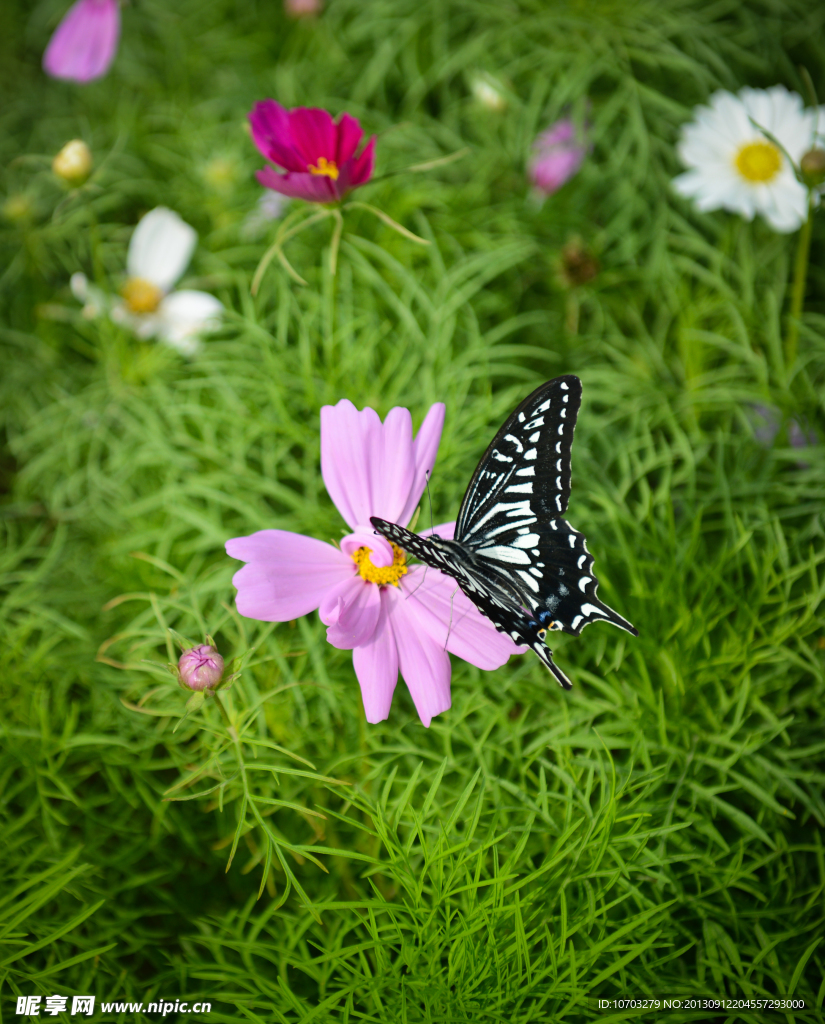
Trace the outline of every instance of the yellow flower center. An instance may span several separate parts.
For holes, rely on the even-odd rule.
[[[358,568],[359,575],[366,581],[382,585],[388,585],[399,586],[400,577],[408,573],[405,552],[395,544],[390,541],[393,552],[393,562],[390,566],[382,567],[376,567],[370,559],[371,549],[362,546],[351,556]]]
[[[308,165],[309,172],[314,175],[327,176],[336,181],[339,176],[339,171],[334,161],[327,161],[325,157],[320,157],[317,166],[312,164]]]
[[[734,163],[739,173],[746,181],[754,183],[762,183],[769,182],[776,177],[782,167],[782,156],[778,147],[767,141],[757,141],[741,146],[736,155]]]
[[[157,309],[163,297],[163,292],[154,284],[147,280],[135,277],[128,279],[122,288],[121,293],[130,311],[139,314],[152,313]]]

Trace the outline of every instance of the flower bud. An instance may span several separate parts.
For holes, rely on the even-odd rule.
[[[825,150],[818,148],[812,148],[801,157],[800,164],[800,169],[803,180],[806,185],[811,188],[819,186],[825,182]]]
[[[488,110],[498,112],[505,110],[507,106],[507,100],[500,82],[491,75],[479,74],[472,79],[471,86],[472,95],[476,102]]]
[[[213,690],[220,681],[224,670],[224,661],[221,655],[209,644],[203,644],[185,651],[181,656],[178,663],[178,672],[181,685],[194,691]]]
[[[595,278],[599,272],[600,266],[599,262],[580,238],[574,237],[567,242],[561,251],[558,270],[560,281],[565,288],[573,288],[585,284]]]
[[[90,150],[86,143],[81,140],[74,139],[64,145],[52,162],[52,170],[59,177],[71,185],[80,185],[88,178],[93,166],[93,158]]]

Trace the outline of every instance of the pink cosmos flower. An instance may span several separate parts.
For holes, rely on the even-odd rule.
[[[577,140],[577,128],[570,119],[561,119],[537,137],[533,147],[534,155],[528,167],[529,176],[536,188],[547,195],[553,194],[579,170],[587,151],[587,147]]]
[[[311,202],[328,203],[340,201],[349,191],[369,181],[374,169],[375,136],[371,138],[358,157],[354,155],[363,135],[359,121],[347,113],[342,114],[337,123],[325,110],[301,107],[288,111],[272,99],[256,103],[249,117],[253,140],[261,153],[273,163],[283,168],[288,173],[280,174],[268,167],[256,173],[257,180],[264,186],[289,197],[303,199]]]
[[[85,83],[106,74],[116,54],[120,31],[120,12],[118,0],[77,0],[61,21],[48,44],[43,57],[43,69],[52,77]]]
[[[351,531],[337,546],[287,531],[271,529],[226,542],[227,554],[248,563],[234,575],[239,613],[262,621],[288,621],[317,609],[327,629],[327,640],[340,649],[353,649],[353,664],[360,686],[367,720],[374,724],[387,718],[400,670],[424,725],[450,706],[450,652],[487,671],[502,666],[511,655],[525,651],[495,629],[450,579],[430,568],[407,565],[405,553],[374,532],[370,515],[406,525],[418,505],[435,460],[444,420],[444,404],[432,405],[414,441],[410,411],[398,407],[391,410],[383,423],[371,408],[358,411],[348,399],[321,409],[321,470],[327,490]],[[434,528],[442,537],[453,538],[454,522]]]

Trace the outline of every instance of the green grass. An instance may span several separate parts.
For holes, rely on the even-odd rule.
[[[124,9],[122,48],[109,78],[81,89],[44,79],[38,59],[65,3],[15,0],[0,12],[2,197],[25,197],[29,214],[0,222],[2,558],[0,592],[0,1020],[14,1017],[16,994],[95,993],[99,1000],[212,999],[211,1022],[511,1022],[655,1019],[639,1011],[597,1012],[594,997],[793,995],[807,1008],[783,1019],[822,1020],[825,911],[825,616],[825,452],[820,441],[801,454],[782,431],[768,449],[754,439],[750,405],[767,402],[823,431],[825,328],[822,224],[817,222],[798,362],[785,364],[783,311],[795,240],[725,214],[699,215],[670,191],[679,126],[714,89],[785,84],[800,91],[803,64],[825,97],[821,12],[797,1],[753,4],[332,0],[316,24],[288,23],[276,3],[141,0]],[[344,529],[319,477],[319,407],[345,397],[382,413],[404,404],[418,426],[432,401],[445,401],[448,418],[431,487],[435,521],[452,519],[476,461],[505,415],[536,384],[563,371],[581,375],[585,395],[576,435],[570,520],[589,537],[605,600],[640,628],[638,640],[602,627],[557,644],[557,658],[576,684],[564,694],[532,657],[487,674],[454,660],[453,706],[425,731],[401,682],[387,723],[366,725],[349,653],[329,647],[316,614],[291,624],[263,624],[237,616],[224,540],[273,526],[331,539]],[[377,177],[470,147],[465,157],[429,172],[381,178],[358,194],[432,243],[417,247],[362,211],[348,212],[336,278],[329,275],[329,221],[294,238],[287,255],[309,285],[300,288],[274,263],[253,300],[249,283],[271,236],[242,229],[260,191],[251,174],[261,163],[243,127],[252,102],[266,97],[353,112],[379,138]],[[78,269],[115,288],[135,220],[163,202],[197,227],[201,240],[186,283],[214,291],[230,310],[224,328],[193,362],[80,315],[67,280]],[[589,119],[594,150],[579,175],[540,208],[529,201],[522,168],[534,135],[568,107]],[[172,630],[198,641],[211,632],[226,658],[247,658],[225,701],[241,737],[231,739],[212,701],[177,727],[186,699],[164,666],[175,657]],[[77,135],[93,146],[99,171],[81,193],[69,196],[50,177],[50,156]],[[599,257],[599,276],[571,294],[556,279],[562,246],[576,235]],[[501,78],[510,105],[499,115],[475,106],[468,83],[479,70]],[[669,1013],[667,1020],[764,1021],[764,1013]]]

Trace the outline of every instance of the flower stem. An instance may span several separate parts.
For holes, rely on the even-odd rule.
[[[811,194],[809,194],[808,207],[808,215],[800,231],[792,287],[788,329],[786,339],[786,363],[789,371],[795,361],[797,353],[800,317],[801,317],[804,300],[811,239],[814,208]]]
[[[343,218],[339,209],[331,211],[336,221],[332,237],[330,251],[330,272],[332,277],[336,276],[338,254],[343,227]]]
[[[218,693],[216,691],[213,696],[226,726],[230,737],[235,745],[238,755],[240,767],[243,773],[244,767],[243,758],[240,746],[238,734],[230,719],[227,711]]]

